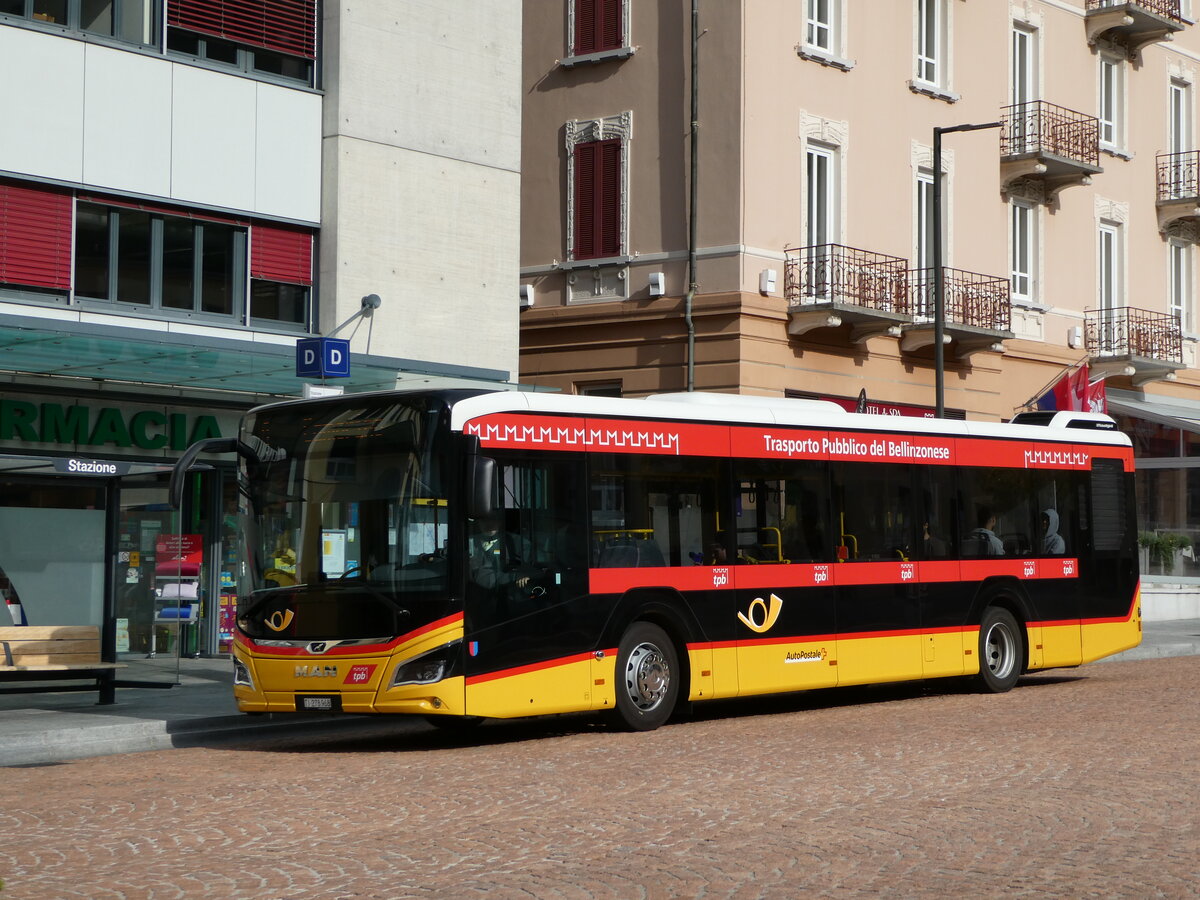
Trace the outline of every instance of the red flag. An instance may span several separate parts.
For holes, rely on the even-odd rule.
[[[1084,409],[1089,412],[1100,413],[1107,414],[1107,404],[1105,382],[1103,378],[1086,386],[1085,403]]]
[[[1044,410],[1054,410],[1061,411],[1068,410],[1081,411],[1087,409],[1088,381],[1088,368],[1085,364],[1074,372],[1069,371],[1045,394],[1037,401],[1037,408]]]

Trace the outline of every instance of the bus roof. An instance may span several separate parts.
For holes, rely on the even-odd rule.
[[[548,393],[497,391],[462,397],[453,402],[451,428],[461,431],[468,421],[487,415],[504,412],[561,415],[582,415],[624,419],[717,422],[803,427],[807,428],[954,435],[1131,446],[1130,438],[1116,429],[1112,418],[1094,413],[1059,413],[1050,418],[1004,423],[852,413],[829,401],[699,392],[659,394],[640,399],[598,397]]]

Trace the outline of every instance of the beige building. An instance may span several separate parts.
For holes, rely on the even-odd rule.
[[[1111,406],[1150,462],[1140,480],[1143,527],[1183,530],[1200,523],[1200,490],[1190,492],[1187,467],[1200,414],[1195,246],[1200,239],[1200,172],[1196,125],[1200,35],[1187,0],[886,0],[704,0],[638,4],[624,0],[526,0],[524,23],[521,378],[527,384],[573,392],[606,391],[631,396],[682,389],[866,399],[914,414],[936,407],[935,263],[944,266],[944,404],[949,414],[991,420],[1009,418],[1075,365],[1088,364],[1093,378],[1104,374]],[[940,203],[934,185],[934,129],[942,132]],[[941,207],[940,248],[933,235]]]

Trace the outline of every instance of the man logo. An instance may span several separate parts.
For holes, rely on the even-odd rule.
[[[267,627],[276,632],[281,632],[288,628],[294,619],[294,613],[290,610],[277,610],[264,620]]]
[[[747,613],[738,612],[738,618],[750,629],[759,633],[764,633],[770,630],[778,619],[782,605],[782,599],[773,593],[769,595],[770,604],[769,609],[766,601],[761,598],[755,598],[750,605]],[[756,608],[762,609],[763,622],[757,622],[755,614]]]

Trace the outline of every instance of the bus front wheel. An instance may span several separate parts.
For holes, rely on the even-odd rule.
[[[1009,611],[1000,607],[989,607],[984,613],[980,627],[979,648],[980,669],[979,678],[981,687],[987,692],[1008,692],[1015,684],[1021,672],[1023,643],[1020,626]]]
[[[631,730],[648,731],[659,727],[667,721],[674,709],[678,696],[681,671],[676,650],[670,638],[659,626],[646,622],[636,622],[628,628],[620,641],[616,663],[616,712],[619,724]]]

